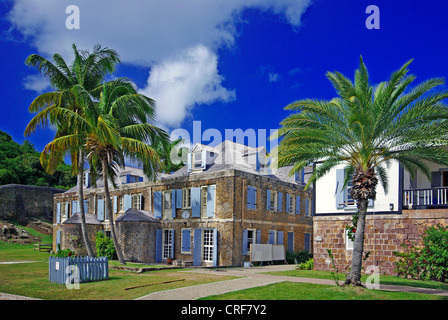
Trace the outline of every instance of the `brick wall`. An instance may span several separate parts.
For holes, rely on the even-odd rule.
[[[368,215],[366,221],[366,229],[364,247],[364,252],[371,251],[369,258],[364,263],[364,267],[371,265],[378,266],[381,274],[394,274],[395,262],[397,258],[393,255],[393,251],[401,251],[401,243],[420,242],[425,229],[438,223],[448,226],[448,209],[431,209],[427,210],[403,210],[403,214],[398,214]],[[335,259],[335,263],[340,273],[347,273],[351,264],[352,255],[352,251],[346,249],[345,225],[351,223],[351,216],[314,216],[314,266],[315,270],[325,270],[329,271],[331,267],[329,263],[327,249],[331,249]]]

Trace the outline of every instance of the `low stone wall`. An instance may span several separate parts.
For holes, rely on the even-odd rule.
[[[448,225],[448,209],[430,209],[426,210],[403,210],[403,214],[368,215],[366,221],[366,229],[364,247],[364,252],[371,252],[369,258],[364,262],[363,267],[374,265],[379,267],[380,274],[395,274],[395,262],[398,259],[393,255],[393,251],[400,251],[403,249],[400,244],[419,243],[426,229],[439,223],[443,225]],[[351,216],[314,216],[314,270],[321,270],[330,271],[331,267],[328,254],[326,249],[331,249],[335,262],[336,266],[341,273],[348,272],[351,264],[352,256],[352,250],[348,249],[346,245],[345,226],[351,222]]]
[[[58,193],[64,192],[64,190],[48,187],[29,186],[25,185],[11,184],[0,186],[0,219],[7,220],[14,220],[23,221],[32,218],[42,218],[47,220],[51,220],[53,215],[53,196]]]

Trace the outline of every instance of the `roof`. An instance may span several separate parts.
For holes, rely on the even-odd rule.
[[[81,222],[81,217],[79,212],[69,217],[65,222],[64,220],[63,224],[80,224]],[[92,214],[85,214],[85,216],[86,224],[93,225],[101,225],[102,223],[96,219],[96,215]]]
[[[159,220],[154,218],[154,214],[149,211],[141,210],[130,208],[125,213],[115,220],[117,222],[154,222],[159,223],[160,221]]]

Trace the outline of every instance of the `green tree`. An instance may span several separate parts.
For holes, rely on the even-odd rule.
[[[184,139],[176,139],[178,140],[170,141],[160,140],[156,142],[155,148],[163,164],[164,172],[169,173],[174,172],[178,170],[184,166],[184,163],[179,159],[188,152],[186,148],[180,148],[179,145]]]
[[[387,193],[388,185],[387,168],[393,161],[397,161],[414,177],[416,169],[422,170],[430,180],[429,163],[448,165],[448,154],[443,147],[448,145],[447,132],[448,109],[442,101],[448,97],[448,92],[434,90],[439,86],[444,84],[444,80],[439,78],[429,79],[408,90],[408,86],[415,80],[415,75],[408,75],[408,67],[412,60],[406,63],[398,70],[392,74],[389,80],[374,87],[370,83],[367,69],[361,57],[359,69],[355,72],[354,83],[339,72],[327,72],[327,77],[333,85],[338,96],[329,101],[313,99],[298,100],[284,108],[295,112],[282,121],[278,134],[280,139],[277,162],[279,166],[293,165],[292,174],[300,170],[310,163],[321,161],[312,174],[306,188],[337,165],[345,164],[345,185],[351,179],[352,185],[349,191],[357,206],[358,218],[354,242],[351,270],[346,279],[346,284],[361,285],[360,279],[363,258],[365,219],[368,201],[376,198],[376,188],[379,180]]]
[[[69,135],[70,139],[63,138],[64,143],[54,143],[51,148],[47,145],[41,155],[41,162],[48,172],[53,172],[59,165],[66,154],[70,154],[73,173],[77,175],[77,188],[79,201],[83,200],[83,175],[85,159],[84,148],[86,135],[85,128],[79,125],[83,122],[77,120],[85,115],[85,101],[95,99],[95,88],[99,87],[109,73],[113,72],[118,61],[118,54],[113,50],[96,45],[92,53],[79,49],[73,44],[74,59],[70,67],[59,54],[53,54],[54,63],[37,54],[32,54],[26,59],[25,64],[34,67],[43,75],[47,77],[55,91],[39,95],[31,104],[28,110],[32,113],[37,113],[29,123],[25,131],[25,137],[31,134],[39,128],[45,128],[50,124],[57,129],[53,142]],[[95,256],[87,235],[84,207],[80,205],[81,227],[85,245],[89,256]]]

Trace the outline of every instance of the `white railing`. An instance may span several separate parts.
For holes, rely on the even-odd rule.
[[[422,189],[404,190],[403,199],[403,206],[410,208],[417,206],[444,206],[448,205],[448,188],[441,187],[441,188]]]

